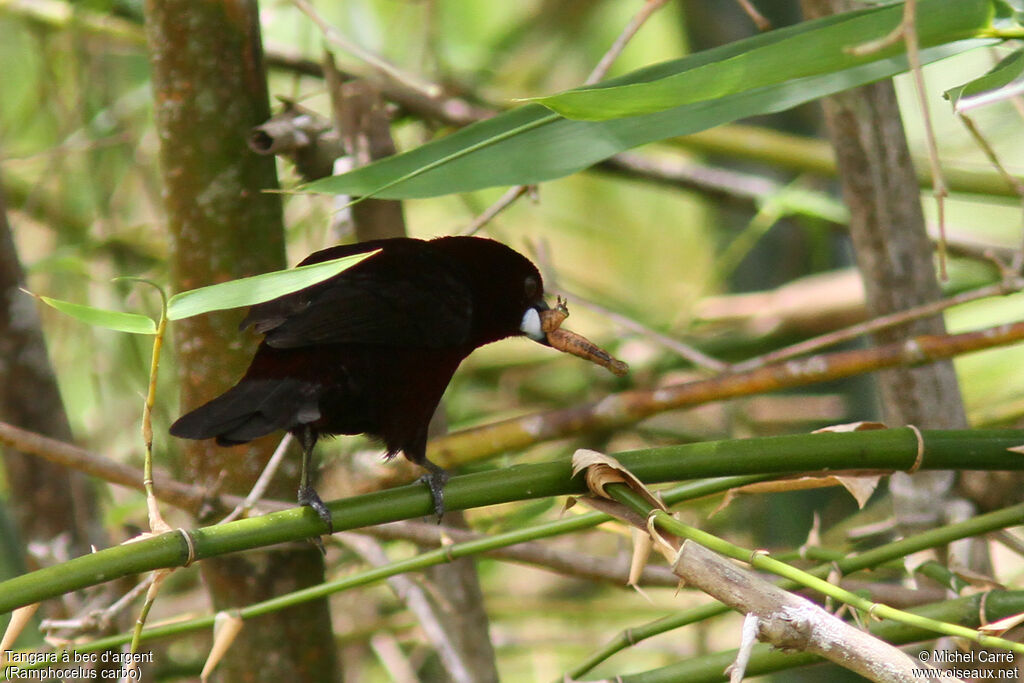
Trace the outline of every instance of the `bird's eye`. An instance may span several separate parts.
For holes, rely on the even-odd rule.
[[[539,283],[536,277],[530,275],[525,279],[524,288],[527,299],[534,299],[539,293]]]

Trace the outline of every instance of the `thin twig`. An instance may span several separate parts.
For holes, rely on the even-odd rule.
[[[233,509],[231,513],[219,522],[219,524],[230,522],[251,511],[262,498],[279,467],[294,437],[288,431],[281,440],[250,492],[242,502]]]
[[[612,64],[640,28],[654,12],[667,3],[667,0],[646,0],[645,4],[637,14],[630,21],[598,63],[585,81],[584,85],[591,85],[603,79]],[[531,185],[518,185],[513,187],[504,195],[475,219],[471,223],[461,234],[474,234],[502,211],[513,203],[520,197],[527,193]],[[304,0],[293,0],[297,2],[304,2]]]
[[[731,369],[735,372],[744,372],[813,352],[869,334],[934,315],[954,306],[986,298],[1005,295],[1021,291],[1024,287],[1024,280],[1017,278],[1009,278],[1002,282],[958,294],[951,297],[887,315],[882,316],[794,344],[784,348],[735,364]]]
[[[343,50],[372,66],[382,74],[420,92],[427,97],[435,98],[442,92],[442,88],[435,84],[428,83],[416,76],[405,72],[389,62],[366,50],[350,40],[335,27],[328,23],[307,0],[292,0],[293,4],[318,26],[328,41],[336,45]]]
[[[1020,197],[1022,202],[1022,214],[1024,214],[1024,183],[1008,171],[999,159],[994,149],[989,143],[971,118],[965,114],[960,113],[959,118],[992,164],[1007,183]],[[1024,243],[1022,243],[1021,248],[1016,251],[1011,267],[1014,273],[1020,273],[1024,263]],[[1020,98],[1012,98],[1016,101]]]
[[[737,0],[737,2],[754,23],[760,31],[769,31],[772,27],[771,22],[759,12],[750,0]]]
[[[458,649],[451,640],[426,592],[406,575],[390,576],[387,581],[396,594],[416,616],[424,632],[437,652],[451,680],[457,683],[472,683],[473,678]],[[390,559],[376,540],[348,533],[334,535],[337,539],[352,549],[374,567],[382,567],[391,564]]]
[[[376,632],[370,638],[369,643],[371,648],[386,670],[390,680],[396,683],[415,683],[418,679],[416,673],[409,660],[398,644],[397,639],[392,634],[385,632]]]
[[[916,93],[924,127],[926,145],[933,184],[932,193],[936,201],[937,219],[939,229],[938,254],[940,276],[943,281],[948,279],[947,268],[945,222],[945,199],[949,193],[940,164],[934,129],[928,104],[923,76],[918,37],[916,29],[916,12],[917,0],[906,0],[903,17],[904,35],[908,60],[914,80]]]
[[[24,453],[38,456],[50,461],[117,485],[144,492],[143,480],[144,475],[141,469],[113,461],[78,446],[55,439],[0,421],[0,444],[6,445]],[[157,498],[171,505],[195,514],[205,505],[232,506],[242,503],[243,499],[239,496],[227,494],[213,495],[204,487],[179,482],[162,472],[154,472],[154,488]],[[263,501],[266,508],[274,510],[286,509],[294,505],[273,501]]]
[[[668,0],[646,0],[643,7],[633,17],[595,67],[583,84],[590,85],[598,82],[604,78],[614,61],[619,57],[626,46],[652,14],[666,4]]]
[[[633,390],[610,395],[593,402],[538,414],[529,414],[467,429],[434,439],[428,444],[428,458],[449,467],[482,459],[500,453],[527,447],[541,442],[593,431],[618,429],[659,413],[701,404],[830,381],[899,366],[918,365],[985,349],[1017,343],[1024,340],[1024,320],[958,334],[919,335],[905,341],[869,348],[834,352],[694,381],[672,384],[645,391]]]
[[[591,580],[597,580],[625,587],[629,578],[628,557],[612,558],[586,554],[575,550],[567,551],[534,541],[526,541],[515,545],[486,552],[484,556],[548,569],[562,575]],[[440,547],[445,540],[461,543],[483,539],[485,534],[460,528],[413,521],[401,521],[360,529],[356,532],[386,540],[407,540],[424,547]],[[677,579],[667,567],[650,565],[645,566],[639,582],[645,586],[658,586],[669,587],[677,585]]]
[[[555,287],[552,292],[559,294],[571,302],[582,306],[596,312],[623,327],[637,333],[650,340],[677,354],[698,367],[716,372],[725,372],[730,370],[729,364],[714,358],[685,343],[661,333],[633,319],[614,311],[586,298],[568,291],[560,287]]]
[[[583,297],[568,291],[559,285],[549,255],[546,242],[531,243],[531,250],[536,257],[544,279],[548,283],[546,288],[549,292],[556,293],[573,302],[590,309],[613,321],[621,326],[636,332],[679,355],[698,367],[717,372],[725,372],[731,368],[728,364],[711,357],[684,343],[654,330],[622,314],[613,311]]]
[[[137,584],[120,598],[106,608],[90,610],[85,616],[69,619],[43,619],[40,623],[39,629],[47,635],[60,630],[62,638],[71,638],[82,634],[106,631],[112,620],[147,590],[154,579],[153,573],[149,573]]]
[[[783,184],[765,177],[707,165],[672,157],[654,157],[637,153],[623,152],[597,164],[594,168],[614,174],[640,179],[684,189],[696,191],[732,202],[757,202],[778,194],[786,188]]]
[[[459,233],[462,235],[473,235],[502,211],[513,203],[520,197],[529,192],[531,188],[536,188],[536,186],[526,185],[516,185],[508,190],[504,195],[473,220],[464,230]]]
[[[895,44],[902,38],[905,43],[908,63],[913,80],[924,127],[929,166],[932,182],[932,193],[936,200],[939,232],[938,249],[940,276],[942,280],[948,279],[946,267],[945,208],[944,201],[949,192],[940,164],[933,126],[925,92],[918,36],[916,29],[916,14],[917,0],[905,0],[901,22],[889,33],[880,39],[846,49],[852,55],[861,56],[880,51]]]

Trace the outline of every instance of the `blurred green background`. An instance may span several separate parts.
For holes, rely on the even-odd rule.
[[[78,2],[0,0],[0,177],[31,291],[107,308],[157,313],[157,301],[148,289],[110,279],[127,274],[167,283],[167,245],[140,3],[131,0]],[[771,305],[746,314],[729,295],[761,291],[851,266],[844,227],[820,215],[839,212],[834,179],[720,154],[704,156],[684,142],[639,150],[650,158],[741,172],[808,192],[788,215],[764,225],[754,218],[759,206],[592,170],[540,186],[537,200],[522,198],[482,232],[530,254],[540,248],[560,288],[728,361],[751,357],[809,334],[779,324]],[[356,43],[412,73],[424,74],[463,96],[498,107],[581,84],[640,4],[615,1],[530,0],[516,3],[355,0],[313,3],[322,16]],[[445,396],[450,429],[577,403],[629,387],[648,388],[692,376],[693,368],[677,355],[582,304],[572,305],[571,327],[629,361],[633,370],[626,380],[522,341],[509,341],[483,349],[466,362]],[[545,680],[626,627],[702,599],[653,588],[650,597],[484,559],[481,563],[499,661],[509,680]],[[149,369],[150,339],[96,329],[42,309],[48,346],[77,442],[112,459],[141,463],[140,417]],[[653,444],[800,431],[876,416],[869,379],[860,379],[660,415],[622,432],[548,444],[480,466],[565,457],[581,444],[613,451]],[[613,65],[611,76],[684,54],[692,48],[756,32],[732,3],[672,3],[652,17]],[[709,523],[748,544],[800,544],[814,508],[836,519],[852,507],[840,494],[787,495],[736,505]],[[972,425],[1020,425],[1024,409],[1023,348],[1007,348],[956,360]],[[925,68],[926,88],[944,166],[987,171],[990,167],[940,94],[990,68],[1000,52],[979,50]],[[951,197],[946,207],[950,240],[996,248],[1016,248],[1022,239],[1019,199],[979,195]],[[418,238],[457,233],[504,193],[498,188],[466,195],[404,202],[409,231]],[[267,54],[320,61],[325,42],[317,27],[288,1],[262,3],[262,26]],[[289,262],[335,241],[326,225],[337,209],[330,197],[285,194]],[[734,622],[724,620],[687,638],[675,633],[648,641],[620,658],[609,671],[636,670],[669,663],[684,655],[729,643]],[[1010,170],[1021,172],[1022,114],[1009,102],[978,111],[975,119]],[[1019,320],[1020,294],[955,308],[946,317],[952,332]],[[179,413],[172,348],[164,356],[155,419],[157,462],[166,463],[175,447],[165,428]],[[329,116],[329,103],[322,80],[273,67],[270,92]],[[557,517],[558,503],[544,502],[473,513],[474,526],[486,529],[512,527],[536,516]],[[990,262],[953,256],[946,288],[951,292],[994,281],[998,273]],[[105,488],[107,523],[115,529],[144,519],[142,496]],[[820,138],[816,104],[749,123]],[[836,289],[807,287],[822,310],[822,331],[857,298],[856,281]],[[910,80],[899,76],[897,86],[914,155],[924,160],[921,121]],[[446,131],[397,111],[394,132],[400,149],[408,149]],[[614,534],[591,534],[588,552],[628,553],[628,539]],[[777,24],[797,21],[796,2],[777,2],[763,8]],[[373,446],[356,438],[330,442],[328,460]],[[278,171],[286,189],[300,182],[291,165],[281,162]],[[709,297],[724,297],[713,309],[735,314],[706,317]],[[342,67],[359,61],[332,47]],[[936,222],[934,201],[924,195],[929,221]],[[377,600],[394,601],[380,589]]]

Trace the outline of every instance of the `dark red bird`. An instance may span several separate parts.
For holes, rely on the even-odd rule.
[[[443,237],[429,241],[407,238],[379,240],[325,249],[306,258],[300,266],[379,249],[376,254],[324,282],[252,307],[241,324],[265,335],[244,377],[225,393],[180,418],[169,428],[172,436],[194,439],[216,438],[219,445],[241,444],[278,430],[288,430],[302,442],[304,453],[299,503],[312,507],[332,529],[329,512],[309,482],[312,449],[320,435],[367,434],[382,441],[389,457],[401,452],[411,461],[425,468],[438,515],[443,511],[442,489],[448,475],[426,457],[427,425],[458,365],[476,348],[512,335],[524,335],[547,345],[540,314],[547,310],[540,273],[527,258],[499,242],[475,237]]]

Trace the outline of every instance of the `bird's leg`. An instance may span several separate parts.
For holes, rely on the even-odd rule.
[[[300,484],[297,497],[300,504],[312,508],[326,525],[328,534],[333,534],[333,522],[329,511],[311,484],[312,454],[317,439],[310,425],[304,425],[301,434],[301,439],[303,451]]]
[[[420,480],[427,485],[432,495],[437,522],[440,523],[445,511],[443,496],[443,489],[445,484],[449,478],[449,474],[442,468],[424,457],[420,464],[423,468],[427,470],[427,474],[423,475]]]

